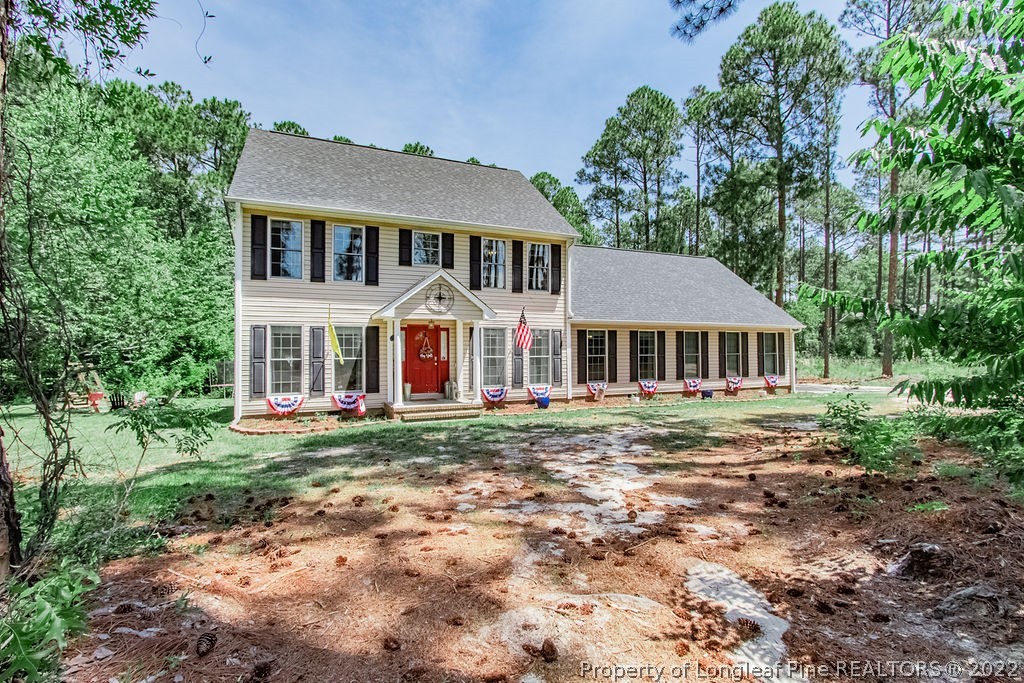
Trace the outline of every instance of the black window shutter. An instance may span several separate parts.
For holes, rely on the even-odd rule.
[[[311,327],[310,330],[309,374],[310,378],[310,396],[324,396],[324,372],[325,366],[324,349],[325,327]]]
[[[606,344],[607,352],[607,383],[613,383],[617,382],[617,332],[613,330],[608,330]]]
[[[254,215],[250,216],[251,228],[250,276],[252,280],[267,280],[267,256],[268,226],[267,217],[262,215]]]
[[[379,227],[375,226],[365,226],[364,249],[365,261],[364,284],[368,286],[379,286]]]
[[[408,229],[399,229],[399,266],[412,266],[412,230]]]
[[[445,269],[454,269],[454,233],[442,233],[441,238],[441,266]]]
[[[311,220],[310,225],[311,244],[310,251],[311,260],[310,273],[311,282],[325,282],[325,221],[321,220]]]
[[[581,329],[577,331],[577,384],[585,384],[587,381],[587,351],[586,347],[587,341],[587,334],[586,330]]]
[[[656,332],[657,346],[657,381],[666,381],[666,332],[662,330]]]
[[[379,327],[371,325],[365,328],[364,359],[365,387],[366,393],[380,393],[380,366]]]
[[[517,346],[515,346],[513,350],[512,367],[512,388],[522,388],[523,384],[523,349]]]
[[[551,334],[552,354],[552,371],[551,369],[552,383],[555,386],[560,386],[562,383],[562,330],[553,330]]]
[[[746,377],[750,376],[749,369],[749,344],[748,333],[742,332],[740,335],[741,357],[742,369],[742,376]]]
[[[251,326],[250,379],[250,393],[252,397],[264,397],[266,393],[266,360],[267,326]]]
[[[762,376],[765,374],[764,369],[765,368],[764,361],[764,333],[758,331],[756,340],[757,348],[757,376]]]
[[[676,340],[676,351],[675,355],[676,359],[676,380],[683,380],[685,375],[684,370],[685,361],[684,360],[684,353],[685,333],[681,331],[677,331],[675,336]]]
[[[551,247],[551,286],[550,290],[552,294],[559,294],[561,290],[562,266],[562,246],[554,243]]]
[[[719,332],[719,377],[724,379],[727,375],[726,362],[726,332]]]
[[[638,382],[638,331],[632,329],[629,333],[629,366],[630,382]]]
[[[703,330],[700,334],[700,349],[701,357],[700,378],[710,378],[709,365],[709,333]]]
[[[512,293],[523,293],[523,242],[519,240],[512,240]]]
[[[482,256],[481,251],[482,247],[481,242],[481,236],[470,236],[469,245],[470,252],[469,256],[470,268],[470,290],[481,290],[481,260]]]
[[[777,362],[779,375],[784,375],[786,372],[786,363],[785,340],[786,336],[784,332],[777,333],[777,344],[776,348],[778,360]]]

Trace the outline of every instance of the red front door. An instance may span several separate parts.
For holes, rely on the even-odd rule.
[[[440,368],[441,353],[439,327],[409,325],[406,329],[406,351],[405,376],[413,394],[440,393],[441,389]]]

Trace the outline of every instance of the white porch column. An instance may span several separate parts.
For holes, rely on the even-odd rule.
[[[464,322],[460,319],[456,321],[456,352],[455,356],[456,360],[456,383],[458,391],[459,400],[465,401],[465,395],[468,389],[464,384]]]
[[[797,385],[797,372],[795,346],[795,331],[790,329],[788,342],[789,344],[789,363],[790,387],[791,393],[796,393]]]
[[[394,332],[394,318],[386,318],[386,370],[388,382],[387,395],[387,401],[390,403],[394,401],[395,391],[394,383],[393,362],[394,359],[392,339]]]
[[[481,394],[482,382],[482,374],[481,370],[482,362],[481,358],[482,354],[482,330],[479,325],[474,325],[473,340],[473,352],[472,375],[473,379],[472,383],[474,390],[473,403],[480,405],[483,403]]]
[[[393,322],[394,350],[393,361],[394,359],[394,397],[392,405],[396,407],[402,407],[404,404],[404,399],[402,367],[402,360],[404,357],[404,352],[402,343],[401,324],[399,319],[395,318]]]

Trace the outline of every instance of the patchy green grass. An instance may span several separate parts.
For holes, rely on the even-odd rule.
[[[935,360],[931,361],[896,359],[894,363],[895,378],[881,378],[881,360],[877,358],[832,358],[830,362],[830,381],[846,381],[873,385],[892,386],[905,379],[919,380],[955,376],[965,376],[971,372],[970,368],[954,365],[944,360]],[[802,380],[823,377],[823,361],[821,357],[798,357],[797,362],[798,377]]]

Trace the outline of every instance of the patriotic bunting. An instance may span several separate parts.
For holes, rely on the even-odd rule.
[[[481,388],[481,394],[484,400],[490,403],[494,404],[502,402],[506,398],[508,391],[507,387],[495,387],[491,388]]]
[[[608,386],[607,382],[594,382],[590,383],[587,383],[587,387],[588,393],[596,398],[602,397]]]
[[[528,387],[528,392],[534,399],[545,398],[550,398],[552,387],[549,385],[535,385]]]
[[[766,386],[770,388],[774,388],[778,386],[779,380],[779,376],[775,375],[765,375],[764,378]]]
[[[655,380],[640,380],[638,385],[642,394],[647,397],[653,396],[656,392],[658,388],[658,382]]]
[[[726,382],[727,390],[732,391],[736,391],[742,388],[743,382],[743,377],[727,377]]]
[[[294,395],[292,396],[272,396],[267,398],[267,403],[272,412],[278,415],[290,415],[299,409],[304,402],[305,397],[300,395]]]
[[[362,416],[366,414],[365,399],[365,394],[359,393],[335,393],[331,395],[333,403],[341,410],[351,411],[355,411],[358,416]]]
[[[685,381],[688,393],[689,392],[697,393],[701,389],[702,385],[702,378],[696,378],[694,379],[686,379]]]

